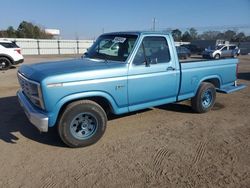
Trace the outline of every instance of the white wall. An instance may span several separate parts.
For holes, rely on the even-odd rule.
[[[11,41],[15,41],[17,45],[21,47],[23,56],[24,55],[45,55],[52,54],[50,55],[57,54],[82,54],[92,45],[94,41],[92,40],[57,40],[53,39],[53,40],[42,39],[38,39],[18,38],[3,38]],[[188,44],[191,42],[175,42],[175,46],[179,46],[183,44]]]
[[[15,41],[17,45],[21,47],[23,56],[24,55],[32,55],[61,54],[82,54],[93,44],[93,40],[57,40],[51,39],[53,40],[42,39],[38,39],[18,38],[5,38],[6,40]]]

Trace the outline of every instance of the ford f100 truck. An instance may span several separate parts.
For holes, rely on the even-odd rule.
[[[59,135],[64,143],[71,147],[80,147],[89,145],[98,141],[102,136],[105,131],[107,122],[107,113],[122,114],[164,104],[177,102],[190,99],[192,108],[195,112],[202,113],[209,111],[214,105],[216,97],[216,91],[227,93],[243,89],[244,85],[236,84],[238,59],[230,59],[188,62],[179,62],[176,51],[175,45],[172,37],[170,33],[147,32],[115,32],[101,35],[92,46],[83,56],[82,58],[64,61],[40,63],[29,65],[22,65],[18,71],[18,78],[21,88],[17,93],[19,101],[31,123],[35,125],[41,132],[47,132],[49,127],[57,126]]]

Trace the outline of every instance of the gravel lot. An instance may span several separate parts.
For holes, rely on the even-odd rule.
[[[196,114],[192,112],[188,102],[166,105],[122,116],[112,117],[103,138],[96,144],[85,148],[75,149],[67,148],[60,140],[55,129],[51,129],[48,134],[40,134],[28,121],[23,111],[18,104],[15,94],[18,89],[18,85],[16,77],[17,68],[13,68],[7,71],[0,71],[0,187],[135,187],[250,187],[250,181],[250,56],[240,56],[240,81],[248,85],[247,89],[229,95],[217,94],[217,102],[211,112],[204,114]],[[25,58],[24,64],[71,58],[70,56],[30,56]]]

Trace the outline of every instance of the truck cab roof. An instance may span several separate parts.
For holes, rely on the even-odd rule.
[[[170,34],[169,32],[153,31],[122,31],[118,32],[113,32],[102,34],[105,35],[163,35]]]

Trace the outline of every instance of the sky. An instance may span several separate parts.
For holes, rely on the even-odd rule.
[[[23,20],[31,22],[45,28],[51,28],[60,29],[62,39],[73,39],[77,38],[84,39],[92,39],[104,32],[135,30],[148,30],[152,29],[153,21],[154,17],[156,20],[156,29],[173,28],[171,29],[179,28],[181,29],[193,27],[199,30],[203,30],[207,28],[217,28],[226,27],[227,28],[239,26],[245,28],[247,32],[250,31],[250,0],[161,0],[93,0],[89,1],[79,0],[0,0],[1,5],[0,30],[5,29],[9,26],[16,28]]]

